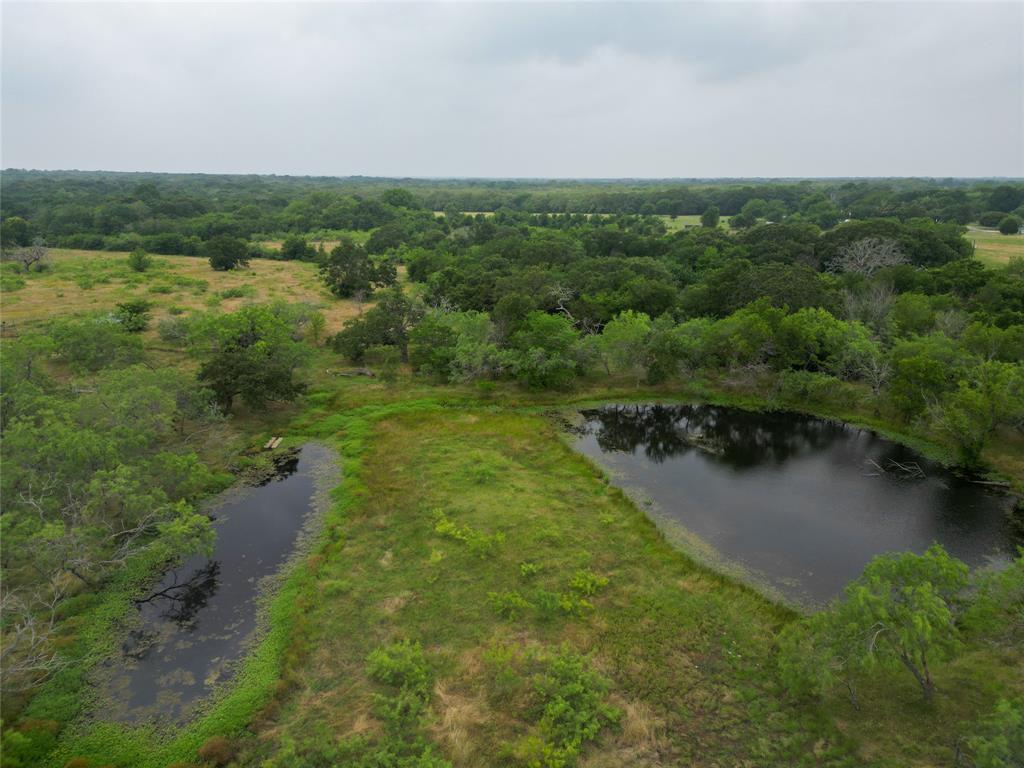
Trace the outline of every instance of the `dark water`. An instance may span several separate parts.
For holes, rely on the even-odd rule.
[[[792,413],[757,413],[711,406],[627,406],[588,409],[575,448],[610,469],[617,484],[638,489],[657,504],[660,513],[710,545],[727,561],[742,565],[752,577],[798,602],[821,603],[836,595],[878,553],[901,550],[922,551],[937,540],[953,555],[976,566],[1015,552],[1007,518],[1009,497],[960,478],[909,449],[864,430]],[[925,477],[912,480],[896,471],[892,462],[920,465]],[[890,471],[880,473],[869,460]]]
[[[266,478],[262,485],[229,492],[226,501],[213,509],[216,542],[212,557],[195,555],[167,574],[138,605],[139,617],[123,644],[121,656],[110,661],[104,677],[108,698],[100,717],[134,723],[152,719],[165,723],[185,719],[194,705],[213,690],[214,685],[230,677],[234,664],[243,654],[256,629],[261,579],[275,575],[294,549],[298,537],[312,509],[316,484],[313,470],[331,460],[328,450],[312,443],[278,464],[276,476]]]

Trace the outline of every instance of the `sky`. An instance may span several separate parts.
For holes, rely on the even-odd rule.
[[[503,3],[86,3],[2,2],[0,166],[11,168],[408,177],[653,178],[877,176],[1024,176],[1024,2],[1011,2]]]

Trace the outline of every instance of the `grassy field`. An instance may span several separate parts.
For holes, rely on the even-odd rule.
[[[316,266],[312,263],[253,259],[247,269],[216,273],[205,258],[178,256],[154,256],[152,266],[144,273],[133,272],[128,265],[126,253],[51,249],[48,270],[20,279],[21,286],[11,290],[6,284],[3,294],[3,321],[8,328],[26,325],[58,316],[110,310],[119,302],[142,298],[152,303],[154,322],[177,310],[188,311],[214,309],[231,311],[246,303],[277,300],[311,303],[326,315],[328,331],[338,330],[345,320],[358,314],[360,308],[352,302],[340,301],[330,295],[318,278]]]
[[[989,266],[1006,265],[1012,257],[1024,258],[1024,235],[1002,235],[996,230],[970,226],[964,237],[975,244],[975,256]]]
[[[283,744],[296,744],[298,753],[313,752],[325,733],[334,741],[359,736],[372,742],[385,730],[374,699],[383,689],[366,675],[365,658],[376,648],[404,639],[421,643],[433,675],[425,732],[457,766],[495,766],[526,750],[539,727],[534,679],[546,661],[568,646],[610,682],[606,700],[618,713],[587,752],[586,766],[666,765],[808,764],[841,764],[849,750],[841,734],[806,707],[785,705],[768,664],[774,631],[791,615],[748,590],[697,567],[674,551],[642,513],[560,440],[555,426],[537,415],[497,408],[448,408],[413,404],[364,410],[364,417],[342,419],[342,436],[366,435],[347,450],[347,513],[329,557],[318,564],[318,592],[308,619],[309,658],[289,672],[292,690],[249,746],[253,759]],[[326,403],[307,416],[309,432],[345,412]],[[553,594],[581,601],[571,611],[546,605]],[[593,595],[572,585],[583,574],[593,575]]]

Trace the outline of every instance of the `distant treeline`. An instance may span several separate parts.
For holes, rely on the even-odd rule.
[[[258,239],[319,232],[364,231],[419,217],[422,227],[434,212],[514,212],[542,214],[697,215],[715,207],[722,216],[731,217],[746,211],[775,222],[796,215],[826,230],[846,219],[892,218],[901,221],[920,219],[961,224],[977,221],[995,226],[1006,214],[1024,214],[1024,182],[949,179],[805,180],[582,181],[448,180],[158,174],[6,170],[0,180],[0,210],[5,221],[4,246],[19,246],[41,237],[48,245],[92,249],[131,250],[140,246],[156,253],[198,254],[203,242],[219,236]]]

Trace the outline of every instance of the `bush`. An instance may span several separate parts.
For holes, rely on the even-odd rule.
[[[587,597],[595,595],[599,591],[608,584],[608,578],[599,575],[589,570],[577,570],[570,581],[570,588],[579,594]]]
[[[516,619],[523,612],[531,608],[531,604],[522,597],[518,592],[502,592],[504,593],[488,592],[488,601],[496,613],[504,619],[511,621]]]
[[[225,289],[216,294],[222,299],[226,299],[250,297],[255,296],[257,292],[254,286],[248,285],[239,286]]]
[[[594,670],[586,658],[568,650],[564,650],[550,662],[546,671],[534,679],[534,692],[539,701],[540,716],[538,729],[543,745],[540,750],[550,757],[541,765],[565,765],[575,760],[585,743],[595,739],[606,724],[616,723],[622,714],[617,709],[605,703],[610,683]]]
[[[124,330],[133,333],[141,332],[148,327],[151,305],[149,301],[138,299],[117,304],[113,316],[121,325]]]
[[[189,326],[188,322],[183,318],[177,317],[162,318],[158,323],[157,328],[158,335],[162,341],[178,346],[183,346],[186,342],[188,338]]]
[[[138,337],[131,335],[124,330],[119,322],[106,318],[92,318],[83,320],[61,320],[54,323],[51,334],[56,344],[57,354],[78,370],[94,371],[109,365],[134,363],[141,358],[142,346]]]
[[[236,750],[231,741],[224,737],[219,736],[208,739],[200,748],[197,753],[199,758],[218,767],[227,765],[235,759],[236,754]]]
[[[152,260],[144,250],[140,248],[131,252],[128,257],[128,264],[131,269],[136,272],[141,273],[145,272],[152,264]]]
[[[430,675],[427,664],[420,644],[404,640],[374,650],[368,655],[366,665],[367,673],[372,680],[425,696],[429,688]]]

